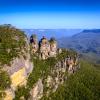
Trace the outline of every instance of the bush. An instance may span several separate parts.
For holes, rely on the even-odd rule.
[[[24,100],[27,100],[30,96],[28,92],[29,91],[26,87],[25,89],[25,86],[18,86],[16,91],[15,92],[15,96],[14,100],[20,100],[22,97],[26,99]]]
[[[0,70],[0,90],[3,90],[9,87],[10,87],[11,82],[10,79],[9,74],[8,76],[7,72]]]

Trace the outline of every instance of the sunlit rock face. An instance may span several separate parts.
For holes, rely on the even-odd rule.
[[[40,58],[43,59],[47,59],[49,57],[50,49],[50,45],[48,40],[44,37],[43,37],[40,42]]]
[[[4,99],[0,99],[1,100],[13,100],[13,99],[15,95],[14,96],[14,91],[13,91],[10,89],[6,89],[5,91],[6,95]]]
[[[39,100],[43,95],[43,84],[41,79],[39,79],[37,83],[36,83],[34,87],[31,91],[31,93],[30,91],[31,96],[30,100]]]
[[[57,43],[55,39],[51,38],[49,42],[50,44],[50,57],[55,57],[57,52]]]

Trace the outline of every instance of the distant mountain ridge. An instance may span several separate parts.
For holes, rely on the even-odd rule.
[[[61,38],[62,37],[69,37],[73,35],[82,31],[82,29],[23,29],[24,32],[29,36],[33,35],[31,34],[36,34],[38,38],[38,39],[42,39],[40,38],[44,36],[47,37],[49,40],[49,38],[54,37],[57,39]]]
[[[88,32],[100,33],[100,29],[93,29],[89,30],[84,30],[82,31],[87,33]]]
[[[92,30],[84,30],[81,32],[72,36],[73,37],[65,37],[58,40],[59,44],[59,47],[66,48],[71,48],[76,50],[81,53],[85,55],[86,58],[93,59],[91,60],[97,63],[100,63],[100,29],[94,29]]]

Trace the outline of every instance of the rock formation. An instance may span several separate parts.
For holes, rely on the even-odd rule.
[[[39,41],[39,44],[37,43],[39,45],[38,52],[39,58],[45,60],[49,58],[50,57],[54,57],[56,58],[57,56],[61,57],[58,55],[64,55],[64,57],[56,63],[50,71],[50,75],[46,76],[45,77],[45,78],[41,76],[40,80],[39,78],[37,82],[37,83],[33,85],[33,89],[32,87],[30,94],[31,92],[31,100],[38,100],[42,98],[44,96],[49,96],[51,92],[52,93],[55,92],[59,86],[59,85],[63,84],[66,79],[67,81],[68,76],[69,76],[73,73],[79,68],[78,63],[77,55],[71,56],[70,54],[72,53],[70,53],[66,55],[67,50],[57,49],[57,43],[55,39],[53,38],[52,37],[49,41],[45,38],[47,37],[42,36],[44,37]],[[33,53],[35,54],[34,51]]]
[[[31,91],[31,98],[35,98],[30,100],[39,100],[44,96],[48,97],[50,94],[51,93],[56,92],[57,88],[58,90],[59,85],[63,84],[65,80],[66,81],[70,75],[76,71],[77,71],[77,70],[79,67],[78,62],[76,66],[75,64],[75,60],[72,58],[67,57],[62,60],[56,63],[52,69],[51,70],[50,75],[46,76],[46,78],[43,78],[43,77],[40,79],[38,81],[34,86],[32,90]]]
[[[35,53],[36,53],[36,52],[38,49],[38,43],[36,35],[35,34],[30,37],[30,41],[32,48],[32,52]]]
[[[50,57],[55,57],[57,53],[57,43],[55,39],[53,38],[51,38],[49,42],[50,44]]]
[[[39,44],[40,48],[39,46],[40,55],[39,53],[40,56],[40,59],[47,59],[49,57],[50,49],[50,45],[48,40],[44,37],[40,40]]]
[[[38,43],[36,38],[33,38],[33,34],[30,38],[30,42],[32,46],[32,52],[35,53],[38,51],[39,55],[39,58],[42,59],[47,59],[49,57],[56,57],[57,49],[57,43],[55,39],[53,38],[52,38],[49,40],[45,39],[47,38],[43,36],[43,38],[38,42],[40,43]]]
[[[43,95],[43,84],[41,79],[40,78],[36,84],[35,84],[33,89],[30,91],[31,97],[30,99],[32,100],[36,100],[40,99]]]

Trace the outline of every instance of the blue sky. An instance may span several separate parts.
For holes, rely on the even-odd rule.
[[[35,29],[40,28],[100,28],[100,0],[0,0],[0,24],[11,24],[19,28],[31,28]]]

